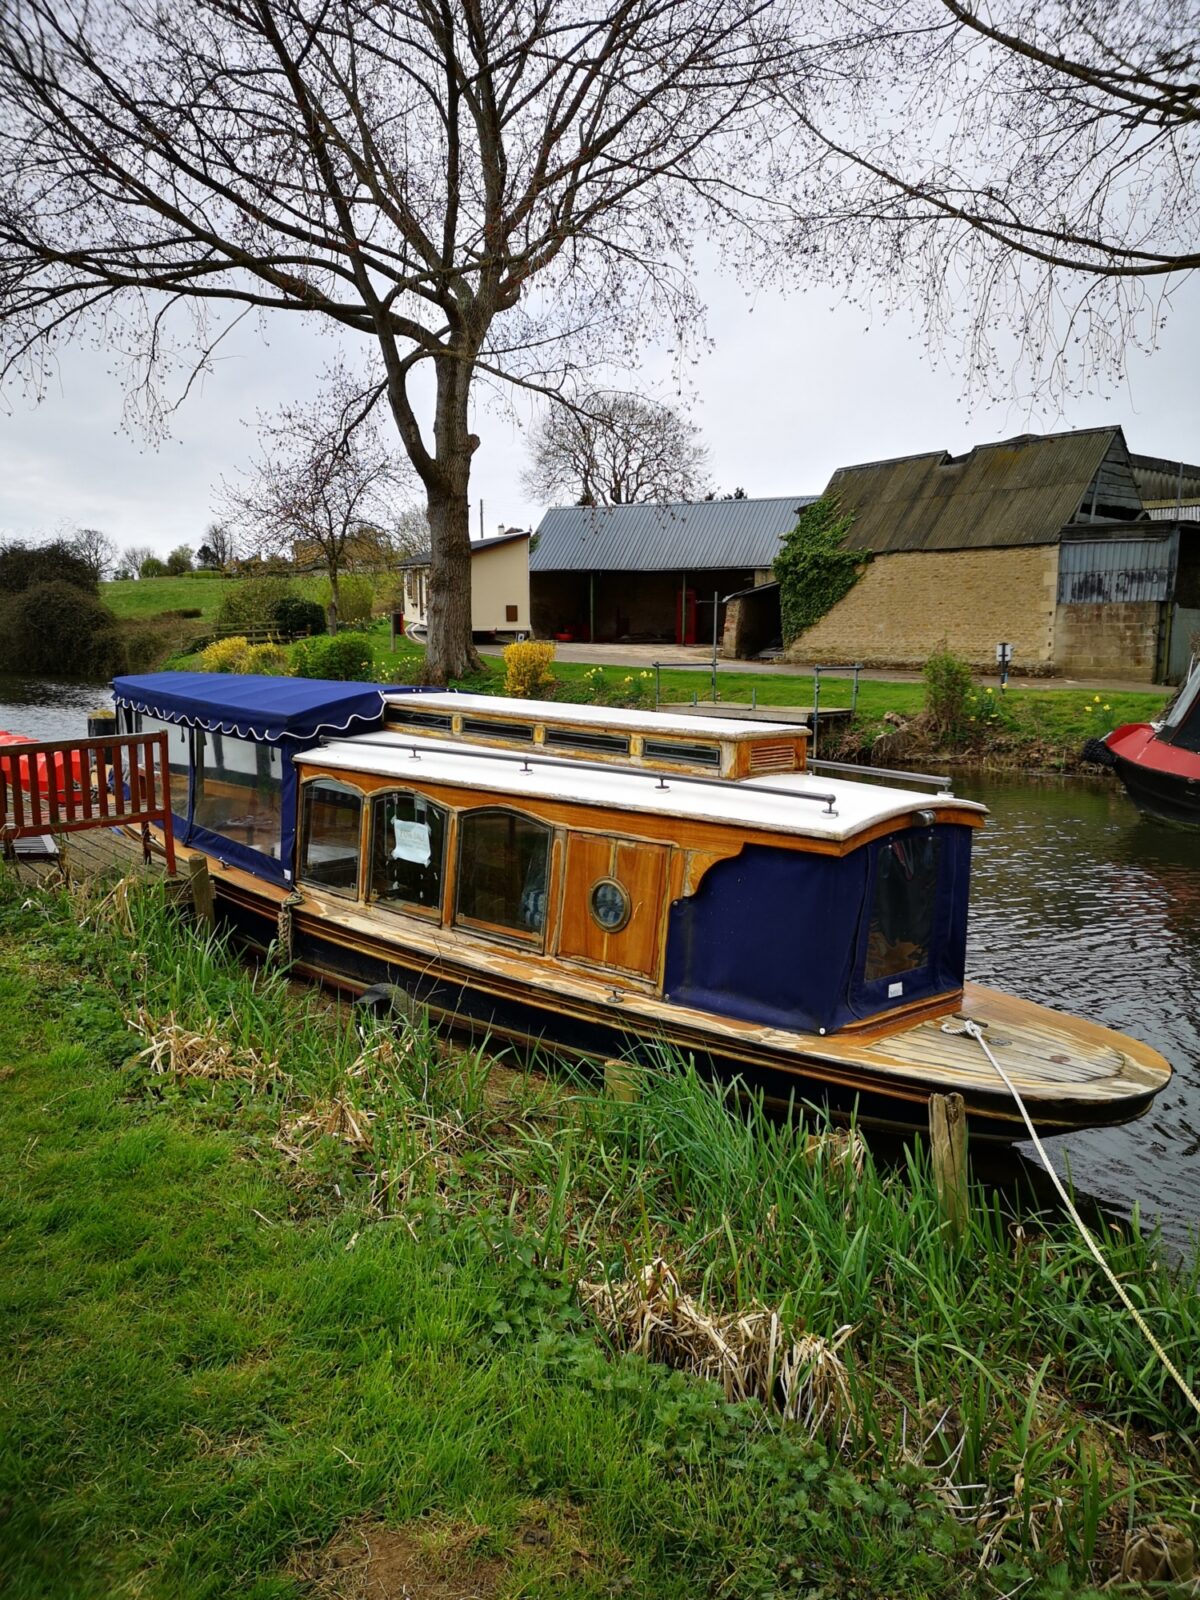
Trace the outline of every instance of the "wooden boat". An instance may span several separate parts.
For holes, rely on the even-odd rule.
[[[1183,687],[1157,723],[1123,725],[1106,735],[1102,741],[1088,741],[1084,757],[1112,766],[1140,811],[1159,820],[1200,828],[1200,662],[1196,663]]]
[[[488,1034],[594,1059],[683,1051],[717,1077],[739,1076],[775,1101],[815,1101],[870,1125],[924,1127],[931,1093],[961,1091],[974,1133],[1006,1141],[1026,1132],[1012,1097],[960,1020],[974,1019],[1044,1132],[1123,1122],[1141,1114],[1170,1077],[1170,1066],[1150,1047],[1096,1025],[964,981],[971,841],[985,808],[947,795],[820,776],[806,766],[804,728],[435,693],[388,693],[373,686],[169,673],[115,681],[123,729],[169,732],[177,848],[207,854],[219,912],[248,942],[264,948],[282,936],[298,971],[354,992],[391,993]]]

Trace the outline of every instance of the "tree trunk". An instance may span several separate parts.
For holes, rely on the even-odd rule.
[[[437,361],[437,397],[435,421],[436,454],[432,472],[425,476],[431,548],[425,678],[428,683],[443,686],[448,682],[482,670],[483,664],[472,642],[469,478],[471,457],[479,441],[467,428],[471,363],[453,357]]]
[[[431,565],[429,579],[425,678],[428,683],[443,686],[448,682],[482,670],[482,663],[472,641],[471,596],[471,559],[469,533],[469,496],[465,483],[459,492],[441,493],[431,486],[428,493],[427,512],[431,535]]]
[[[327,609],[327,628],[330,635],[338,634],[340,601],[339,590],[339,576],[337,566],[330,562],[328,569],[328,573],[330,585],[330,600]]]

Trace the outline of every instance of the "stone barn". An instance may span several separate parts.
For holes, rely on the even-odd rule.
[[[918,666],[943,643],[979,667],[994,669],[996,644],[1011,643],[1015,671],[1160,681],[1175,667],[1200,584],[1200,523],[1152,518],[1145,505],[1121,428],[1110,427],[1040,436],[1030,435],[980,446],[957,458],[943,451],[837,469],[825,490],[856,516],[846,543],[873,556],[853,590],[788,647],[788,658],[807,662],[860,661],[875,665]]]

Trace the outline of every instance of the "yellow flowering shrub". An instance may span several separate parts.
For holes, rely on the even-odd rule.
[[[287,675],[290,668],[290,660],[288,652],[283,646],[273,643],[262,643],[251,647],[246,651],[244,664],[236,670],[248,673],[264,675]]]
[[[243,636],[232,636],[212,641],[201,653],[201,663],[204,671],[218,673],[239,673],[247,671],[246,661],[250,648],[247,638]]]
[[[505,671],[505,693],[510,696],[525,698],[534,697],[551,687],[554,681],[551,669],[555,654],[555,646],[552,641],[519,641],[506,646],[503,652]]]

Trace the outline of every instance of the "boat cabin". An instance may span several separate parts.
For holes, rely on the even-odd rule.
[[[809,730],[806,724],[773,725],[741,720],[692,716],[677,710],[657,711],[553,703],[471,694],[425,692],[418,701],[409,696],[388,696],[385,718],[388,729],[503,748],[533,748],[543,753],[681,773],[694,772],[738,780],[762,773],[804,771]]]
[[[828,784],[801,773],[731,782],[523,753],[383,731],[298,752],[301,817],[297,887],[345,899],[368,917],[434,926],[480,961],[492,952],[522,953],[547,981],[564,982],[572,972],[603,973],[613,988],[653,992],[665,1001],[782,1028],[826,1032],[945,996],[949,1010],[963,983],[971,831],[982,819],[982,807],[861,784]]]

